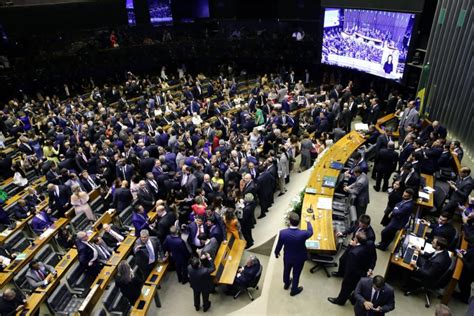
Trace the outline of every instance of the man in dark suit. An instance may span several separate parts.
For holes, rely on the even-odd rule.
[[[137,266],[145,279],[149,274],[157,262],[161,262],[165,258],[163,249],[161,244],[158,238],[149,236],[149,231],[145,229],[140,231],[140,236],[135,243],[134,250]]]
[[[7,288],[0,297],[0,315],[15,315],[21,311],[24,307],[26,305],[27,301],[25,297],[20,290],[18,290],[11,288]]]
[[[419,173],[413,168],[411,163],[407,162],[402,167],[401,172],[397,180],[399,180],[401,189],[404,190],[408,188],[412,189],[414,193],[414,197],[418,196],[419,187],[420,189],[421,179]]]
[[[122,229],[114,225],[110,224],[104,224],[103,227],[104,232],[102,236],[102,239],[109,248],[115,249],[119,246],[121,242],[125,239],[126,229]]]
[[[274,188],[276,179],[271,173],[271,171],[267,169],[258,176],[257,181],[257,188],[258,188],[257,192],[259,200],[261,210],[258,219],[260,219],[266,216],[265,213],[268,212],[268,208],[272,205],[273,200]],[[251,191],[247,193],[252,193]]]
[[[160,195],[159,189],[159,185],[154,176],[152,172],[148,172],[146,175],[146,181],[145,179],[147,189],[151,192],[155,200],[157,200]]]
[[[116,176],[122,180],[127,180],[129,183],[134,173],[134,169],[132,165],[128,164],[127,164],[125,159],[121,159],[117,162],[116,171]]]
[[[356,287],[354,294],[354,296],[356,303],[354,307],[354,312],[355,316],[382,316],[395,309],[395,302],[394,291],[392,287],[384,282],[386,281],[382,276],[378,275],[373,278],[361,278]]]
[[[395,236],[397,231],[405,227],[413,211],[414,205],[413,197],[414,193],[412,189],[409,188],[404,191],[403,196],[403,200],[395,205],[394,209],[388,216],[390,220],[389,224],[382,230],[381,235],[381,241],[376,247],[384,252]]]
[[[88,171],[87,170],[83,170],[81,173],[80,180],[86,192],[90,192],[99,187],[97,179],[98,178],[94,175],[89,175]]]
[[[188,230],[189,232],[187,240],[188,244],[191,248],[194,254],[198,248],[202,248],[202,246],[201,242],[199,238],[200,235],[203,234],[207,235],[208,231],[207,232],[207,228],[204,224],[204,220],[202,216],[196,216],[193,222],[188,225]]]
[[[254,242],[252,235],[252,229],[254,228],[255,220],[255,216],[254,214],[256,206],[256,202],[254,201],[254,197],[251,193],[244,195],[244,207],[242,215],[240,222],[242,234],[246,242],[246,248],[251,248]]]
[[[58,167],[56,166],[52,166],[46,173],[46,178],[49,184],[50,183],[57,184],[57,185],[61,184],[61,176],[59,173]]]
[[[166,238],[163,244],[163,249],[170,254],[170,257],[174,263],[176,272],[177,274],[178,282],[185,284],[188,282],[188,277],[187,268],[190,254],[184,240],[181,238],[180,233],[177,229],[175,225],[170,228],[170,234]]]
[[[445,212],[438,217],[437,223],[432,223],[424,219],[421,220],[421,223],[431,228],[431,232],[427,233],[427,241],[430,242],[437,236],[444,237],[447,241],[450,246],[456,235],[456,230],[453,226],[449,221],[451,217],[449,213]]]
[[[243,194],[245,195],[249,193],[253,194],[255,197],[257,193],[257,187],[251,175],[247,173],[243,177],[244,186],[242,192],[243,190]]]
[[[231,287],[226,291],[231,292],[228,294],[235,294],[238,290],[242,289],[246,289],[256,279],[257,275],[261,268],[261,265],[258,259],[255,255],[250,255],[246,262],[244,266],[238,269],[237,274]]]
[[[99,261],[99,257],[97,249],[91,244],[89,243],[87,233],[83,231],[77,233],[76,247],[78,252],[78,259],[80,264],[89,276],[92,277],[96,276],[99,272],[101,268],[100,262]]]
[[[34,207],[29,207],[24,199],[20,199],[13,208],[13,212],[16,220],[20,220],[24,219],[28,217],[32,214],[34,213]]]
[[[152,224],[142,205],[138,205],[135,207],[135,211],[132,216],[132,223],[135,229],[135,236],[138,237],[140,236],[140,232],[145,229],[149,231],[151,231],[153,227],[153,224]]]
[[[356,232],[355,238],[351,240],[350,247],[348,250],[347,261],[345,268],[341,289],[337,297],[328,297],[328,301],[334,304],[340,305],[344,305],[354,289],[356,288],[357,284],[361,278],[367,276],[368,272],[374,267],[374,260],[373,256],[375,251],[372,251],[373,243],[369,242],[367,243],[366,235],[363,231]]]
[[[150,155],[148,151],[145,151],[141,154],[143,155],[143,159],[140,160],[139,167],[140,175],[141,173],[142,177],[146,175],[148,172],[152,172],[152,170],[155,164],[155,158],[150,157]]]
[[[379,103],[378,105],[378,99],[376,98],[374,98],[370,100],[371,104],[370,108],[368,108],[368,123],[371,124],[376,124],[381,112],[380,107]]]
[[[208,228],[209,234],[209,238],[215,238],[219,245],[224,239],[226,231],[224,230],[223,232],[222,228],[217,221],[216,216],[207,216],[206,224]],[[214,214],[218,216],[217,212]]]
[[[425,253],[420,255],[417,261],[413,261],[410,263],[414,268],[411,274],[411,279],[406,287],[407,289],[406,294],[410,294],[410,289],[416,289],[419,285],[428,286],[438,281],[440,276],[444,274],[448,269],[451,263],[451,259],[447,249],[448,244],[445,238],[436,236],[433,240],[432,245],[435,250],[436,251],[430,254]]]
[[[285,290],[291,287],[290,295],[294,296],[302,292],[303,287],[299,285],[299,281],[300,275],[307,257],[307,251],[305,243],[313,234],[313,229],[308,217],[306,220],[308,230],[304,231],[299,229],[300,219],[298,214],[292,211],[289,215],[290,227],[280,231],[277,245],[275,249],[275,255],[277,259],[283,246],[284,248],[284,272],[283,276],[284,288]],[[291,280],[290,276],[291,270],[293,278]]]
[[[147,213],[154,207],[155,203],[155,198],[152,192],[147,188],[146,183],[143,179],[139,183],[139,188],[137,196],[138,196],[138,203],[143,206],[143,207]]]
[[[450,181],[449,183],[451,190],[450,199],[448,203],[443,207],[442,212],[448,212],[452,215],[459,207],[459,205],[464,203],[468,198],[473,189],[474,185],[473,179],[470,175],[471,171],[469,167],[463,167],[460,171],[459,177],[456,182]]]
[[[82,148],[83,147],[78,147],[77,150],[77,152],[74,159],[75,159],[75,165],[77,169],[75,169],[79,172],[82,172],[83,170],[87,170],[89,161]]]
[[[371,219],[369,215],[364,214],[360,216],[357,224],[352,226],[343,232],[338,232],[336,235],[337,237],[350,236],[351,240],[354,239],[357,232],[361,231],[365,233],[367,241],[374,243],[376,238],[375,233],[373,229],[370,225]],[[339,260],[338,271],[336,272],[332,272],[331,275],[336,277],[340,277],[344,276],[344,273],[347,260],[347,255],[349,254],[350,246],[349,246],[342,255]]]
[[[124,180],[123,180],[120,188],[116,188],[113,198],[113,204],[119,213],[125,209],[132,204],[133,200],[133,197],[129,188],[128,187],[128,181]]]
[[[376,157],[376,162],[374,168],[376,172],[376,183],[374,189],[378,192],[380,191],[380,187],[383,179],[382,191],[385,192],[388,190],[389,181],[391,174],[395,171],[398,161],[398,153],[395,152],[395,147],[394,143],[390,141],[385,148],[381,148]]]
[[[170,232],[170,228],[173,227],[177,219],[174,213],[167,208],[162,200],[159,200],[156,204],[157,220],[155,224],[155,230],[158,238],[162,243],[165,239]]]
[[[179,180],[181,187],[185,189],[189,196],[194,196],[197,188],[198,183],[197,179],[191,172],[191,171],[190,167],[186,166],[186,165],[182,167],[181,175],[179,178]]]
[[[70,197],[71,195],[69,187],[62,185],[57,185],[50,183],[47,188],[49,195],[49,206],[53,212],[57,212],[60,217],[64,217],[64,213],[70,208]]]
[[[54,224],[55,219],[50,216],[47,212],[40,209],[37,209],[35,216],[32,218],[31,222],[31,226],[34,232],[39,235],[43,233],[43,232]]]
[[[211,304],[209,300],[209,293],[214,290],[214,285],[212,281],[211,273],[215,270],[213,259],[209,254],[202,254],[201,259],[206,259],[209,263],[209,268],[203,265],[198,257],[194,257],[191,259],[191,263],[188,267],[188,272],[190,284],[193,290],[194,300],[194,304],[196,311],[199,311],[201,306],[200,302],[201,294],[203,299],[203,311],[206,312],[210,308]]]

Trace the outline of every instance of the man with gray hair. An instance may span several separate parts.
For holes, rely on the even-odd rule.
[[[149,236],[149,230],[143,229],[140,233],[140,237],[136,240],[134,248],[135,257],[138,268],[142,275],[145,279],[154,267],[156,263],[164,260],[165,258],[161,243],[158,238]]]
[[[377,156],[377,161],[374,167],[374,171],[376,172],[376,183],[374,188],[377,192],[380,191],[380,186],[383,178],[382,191],[387,191],[391,174],[395,171],[397,165],[399,154],[395,150],[395,145],[393,141],[389,141],[386,148],[381,148]]]
[[[237,273],[233,283],[230,288],[227,289],[227,293],[230,295],[235,295],[240,289],[244,289],[250,286],[250,285],[255,279],[260,270],[261,266],[258,258],[254,255],[250,255],[247,259],[245,265],[241,267],[237,270]]]

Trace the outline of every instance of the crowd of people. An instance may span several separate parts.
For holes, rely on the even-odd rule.
[[[371,62],[382,63],[383,46],[371,45],[364,40],[359,40],[354,37],[350,38],[348,34],[345,38],[341,35],[342,29],[333,28],[324,32],[324,37],[323,54],[336,54],[339,56],[345,56],[362,60],[366,60]]]
[[[202,75],[194,77],[186,73],[185,67],[180,67],[176,80],[168,78],[167,68],[163,67],[158,77],[140,78],[128,72],[126,83],[93,88],[89,94],[60,101],[57,97],[14,99],[4,106],[0,114],[0,130],[7,137],[15,137],[20,155],[14,161],[2,153],[1,162],[3,178],[14,177],[14,183],[29,193],[16,204],[12,217],[19,220],[34,213],[31,227],[39,235],[73,207],[77,217],[84,213],[92,223],[98,218],[88,201],[90,191],[100,190],[107,208],[115,208],[119,214],[133,207],[132,224],[137,240],[133,250],[139,273],[134,273],[126,261],[120,263],[116,282],[132,305],[137,298],[137,291],[130,290],[139,286],[157,263],[169,259],[173,262],[179,283],[190,282],[194,292],[196,311],[201,308],[200,298],[202,294],[204,312],[210,308],[209,295],[213,290],[210,274],[214,270],[213,260],[221,243],[228,238],[245,239],[247,249],[254,244],[252,230],[257,223],[255,212],[260,209],[259,219],[264,218],[274,202],[275,193],[284,194],[292,171],[309,169],[319,153],[350,130],[353,118],[359,113],[371,125],[366,136],[368,145],[375,147],[375,166],[373,174],[377,180],[376,190],[387,189],[390,175],[398,168],[399,173],[390,190],[386,222],[381,242],[376,245],[369,218],[365,213],[369,200],[366,156],[356,153],[341,191],[353,196],[359,219],[357,225],[343,234],[353,237],[337,275],[344,277],[341,293],[330,302],[343,305],[355,288],[363,291],[362,277],[373,270],[376,261],[375,248],[386,249],[398,229],[406,225],[420,186],[420,172],[434,173],[450,166],[451,150],[462,160],[462,149],[458,142],[446,142],[446,131],[437,121],[422,130],[412,101],[401,115],[400,128],[403,139],[400,143],[400,155],[395,154],[390,130],[380,135],[373,125],[381,115],[378,96],[374,91],[358,96],[352,96],[353,83],[309,89],[302,81],[295,80],[293,71],[287,78],[276,75],[265,75],[244,83],[224,75],[211,80]],[[95,276],[127,234],[129,229],[105,224],[103,235],[90,241],[86,232],[79,232],[75,239],[67,228],[61,229],[57,240],[66,249],[76,245],[81,265],[89,276]],[[470,169],[463,168],[459,179],[451,183],[452,192],[450,202],[442,210],[450,216],[468,197],[472,189]],[[250,258],[228,291],[231,295],[254,278],[260,265],[257,258]],[[292,285],[291,296],[303,291],[297,282],[304,263],[297,256],[292,264],[293,282],[285,271],[285,289]],[[36,192],[26,174],[45,175],[48,184],[46,192]],[[48,267],[35,263],[32,269],[39,270],[37,283],[44,281],[47,273],[56,273]],[[447,248],[450,240],[435,234],[435,245],[440,252]],[[12,223],[10,215],[1,207],[0,220],[5,229]],[[39,212],[35,209],[46,194],[49,198],[49,207]],[[276,256],[284,245],[287,253],[286,237],[281,234]],[[147,214],[154,208],[159,218],[152,222]],[[290,222],[296,229],[300,219],[292,214]],[[380,278],[372,282],[379,288],[386,286]],[[395,94],[387,103],[399,105]],[[296,155],[302,155],[299,166],[295,165]],[[428,279],[440,272],[429,270]]]

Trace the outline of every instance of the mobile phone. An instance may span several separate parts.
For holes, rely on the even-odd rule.
[[[416,262],[418,258],[418,254],[417,256],[416,254],[412,256],[412,261],[415,261]]]

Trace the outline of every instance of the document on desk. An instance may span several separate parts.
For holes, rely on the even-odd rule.
[[[423,238],[412,235],[409,235],[408,237],[409,239],[408,244],[411,246],[417,247],[421,249],[421,248],[425,247],[425,239]]]
[[[9,266],[11,262],[11,259],[8,258],[0,255],[0,259],[3,265],[5,266]]]
[[[424,248],[423,252],[426,253],[430,254],[435,252],[435,250],[432,245],[431,243],[426,243]]]
[[[52,234],[55,230],[54,228],[49,228],[41,234],[40,237],[42,239],[46,238]]]
[[[328,210],[332,209],[332,199],[327,197],[319,197],[318,200],[317,205],[317,209],[328,209]]]
[[[423,190],[424,191],[428,193],[429,194],[433,193],[434,191],[435,193],[435,189],[429,186],[425,186]]]
[[[24,253],[22,253],[18,254],[15,258],[15,260],[23,260],[28,256]]]
[[[368,131],[369,129],[369,128],[368,124],[362,123],[356,123],[354,127],[355,130],[358,131]]]
[[[430,199],[430,195],[427,193],[420,191],[419,192],[419,199],[420,197],[423,201],[424,200],[428,201]]]

